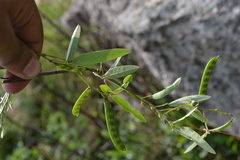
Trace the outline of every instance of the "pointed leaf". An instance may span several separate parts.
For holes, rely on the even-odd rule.
[[[90,65],[94,64],[111,60],[115,59],[119,57],[121,57],[129,53],[130,51],[127,49],[108,49],[110,50],[105,50],[93,52],[83,54],[77,57],[72,61],[73,63],[81,66],[82,65]]]
[[[103,78],[106,79],[113,79],[123,77],[132,73],[138,70],[139,68],[138,66],[132,65],[124,65],[126,66],[122,66],[111,68],[104,74],[106,75],[103,75]]]
[[[81,29],[80,25],[77,25],[72,35],[70,43],[68,49],[66,59],[68,61],[72,60],[73,56],[77,49],[79,41],[81,30]]]
[[[144,122],[146,122],[146,120],[142,114],[137,110],[131,107],[128,102],[124,99],[120,97],[116,96],[112,96],[113,100],[122,107],[122,108],[131,113],[137,118],[141,121]]]
[[[160,99],[168,95],[178,87],[181,81],[181,78],[178,78],[174,83],[163,90],[154,94],[153,94],[152,98],[155,99]]]
[[[206,100],[210,98],[212,96],[204,95],[193,95],[189,96],[183,97],[171,102],[170,104],[169,102],[169,106],[174,107],[180,106],[192,103],[193,102],[198,102]]]
[[[204,116],[202,114],[197,108],[192,114],[192,116],[199,120],[200,121],[202,121],[204,123],[208,123],[208,119]],[[187,105],[188,110],[192,111],[192,110],[196,108],[197,107],[195,107],[191,105]]]
[[[197,143],[195,142],[193,142],[185,151],[184,153],[188,153],[189,152],[197,146]]]
[[[197,108],[195,108],[192,110],[187,114],[181,118],[171,123],[174,123],[172,124],[179,122],[183,120],[192,114]]]
[[[117,66],[121,59],[121,57],[119,57],[119,59],[118,57],[110,68],[113,68]]]
[[[233,122],[233,118],[231,118],[228,122],[221,126],[220,127],[209,130],[209,131],[214,132],[220,132],[224,130],[229,127],[232,123]]]
[[[193,141],[202,148],[208,152],[213,154],[217,154],[216,153],[212,148],[198,133],[191,129],[187,127],[177,127],[173,130],[177,133],[183,136],[188,139],[192,140]]]

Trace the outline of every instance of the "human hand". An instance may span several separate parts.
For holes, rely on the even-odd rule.
[[[2,86],[5,91],[9,93],[14,94],[20,92],[29,82],[29,80],[38,75],[41,70],[41,65],[36,54],[37,53],[41,53],[43,42],[43,31],[41,19],[36,5],[34,0],[0,0],[0,68],[6,69],[7,71],[4,77],[8,78],[17,76],[27,81],[21,81],[9,83],[4,83]]]

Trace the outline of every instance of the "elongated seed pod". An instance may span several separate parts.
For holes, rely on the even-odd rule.
[[[79,96],[79,97],[75,103],[72,110],[72,114],[76,116],[78,116],[80,114],[80,110],[83,103],[90,94],[92,89],[89,87]]]
[[[115,147],[121,151],[126,151],[126,148],[119,135],[118,130],[117,124],[115,120],[113,107],[112,106],[108,99],[105,96],[104,101],[104,105],[105,117],[108,130],[110,137]]]
[[[215,65],[218,60],[219,57],[215,57],[211,59],[210,60],[207,64],[204,70],[201,81],[199,91],[199,95],[205,95],[207,94],[207,90],[210,77],[210,76]]]

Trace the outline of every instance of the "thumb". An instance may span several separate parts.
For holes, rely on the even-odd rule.
[[[28,40],[21,37],[21,31],[20,29],[16,30],[13,29],[12,22],[10,16],[7,11],[1,10],[0,12],[1,16],[0,23],[1,23],[0,28],[0,65],[1,67],[6,69],[13,74],[21,78],[26,79],[30,79],[37,75],[40,72],[41,68],[40,62],[39,62],[37,57],[33,50],[28,46],[35,45],[33,44],[26,43]],[[16,32],[19,32],[19,35],[16,35]],[[32,34],[29,36],[34,37]],[[24,26],[20,27],[24,29]],[[30,26],[33,27],[35,26]]]

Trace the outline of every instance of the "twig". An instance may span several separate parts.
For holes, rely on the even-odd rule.
[[[33,78],[39,77],[51,75],[66,73],[69,73],[69,71],[61,70],[54,70],[56,71],[51,71],[43,72],[39,73],[36,77]],[[4,77],[0,77],[0,79],[3,79],[2,83],[10,83],[20,81],[32,80],[30,79],[23,79],[19,77],[9,77],[11,78]]]

